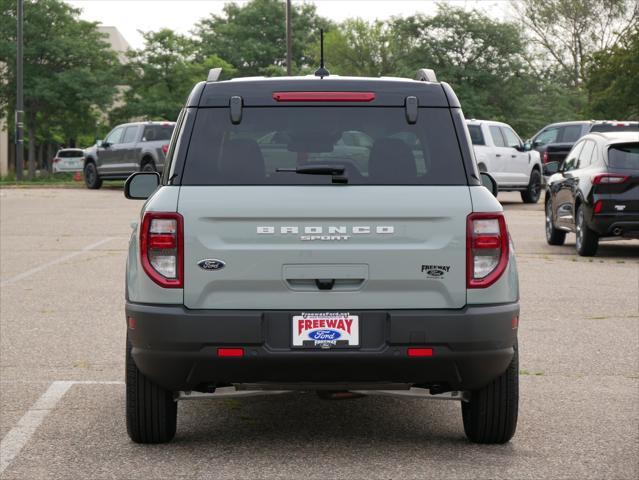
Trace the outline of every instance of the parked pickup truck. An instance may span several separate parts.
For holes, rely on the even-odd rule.
[[[532,151],[529,144],[525,144],[510,126],[499,122],[473,119],[466,122],[468,127],[479,171],[489,173],[497,180],[499,191],[520,191],[523,203],[537,203],[540,197],[542,182],[542,172],[540,156],[538,152]]]
[[[103,179],[126,179],[131,173],[139,171],[162,172],[165,158],[175,123],[171,122],[136,122],[116,126],[107,136],[85,151],[84,176],[86,186],[90,189],[100,189]]]

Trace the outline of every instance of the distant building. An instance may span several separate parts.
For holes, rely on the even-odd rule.
[[[110,45],[112,50],[116,52],[121,63],[127,63],[128,59],[127,60],[126,52],[132,49],[130,45],[122,35],[116,27],[110,26],[101,26],[96,27],[99,32],[107,35],[107,40]]]
[[[131,46],[116,27],[112,26],[104,26],[100,25],[96,28],[99,32],[107,35],[106,39],[113,51],[117,53],[118,58],[121,64],[125,64],[128,63],[127,51],[131,50]],[[114,97],[113,104],[108,108],[107,112],[103,112],[101,120],[102,123],[108,124],[108,111],[123,106],[124,102],[124,93],[129,87],[126,85],[118,85],[116,94]]]

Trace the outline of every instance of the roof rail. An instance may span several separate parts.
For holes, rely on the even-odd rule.
[[[419,81],[433,82],[437,82],[437,78],[435,72],[433,71],[435,70],[422,68],[417,71],[415,79]]]
[[[214,82],[218,81],[222,71],[222,68],[217,67],[219,68],[214,68],[210,69],[207,78],[207,82]]]

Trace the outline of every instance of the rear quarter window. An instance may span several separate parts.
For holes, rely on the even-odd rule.
[[[485,145],[485,141],[482,130],[480,125],[468,125],[468,128],[471,139],[473,145]]]
[[[466,185],[467,181],[450,111],[444,108],[420,108],[417,124],[407,124],[404,107],[251,107],[243,109],[242,121],[238,125],[231,124],[228,108],[200,108],[197,114],[184,167],[182,185],[331,185],[331,175],[310,175],[277,171],[311,165],[344,166],[349,185]]]

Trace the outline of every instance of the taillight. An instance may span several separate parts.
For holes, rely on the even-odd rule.
[[[607,184],[619,184],[623,183],[628,180],[629,176],[614,174],[598,174],[592,177],[592,185]]]
[[[163,144],[161,148],[163,153],[166,155],[168,151],[169,147],[169,144]]]
[[[595,203],[593,211],[595,213],[600,213],[602,209],[603,204],[602,200],[599,200]]]
[[[509,249],[509,240],[505,220],[502,213],[473,213],[468,216],[467,221],[467,288],[485,288],[496,282],[504,272],[508,263]]]
[[[60,160],[60,158],[56,157],[53,159],[53,163],[58,163]]]
[[[181,214],[175,213],[146,212],[143,219],[140,236],[140,250],[142,266],[147,275],[157,284],[166,288],[183,288],[183,220]]]
[[[544,164],[549,163],[550,160],[549,155],[547,151],[544,151],[543,155],[543,159],[542,160]]]

